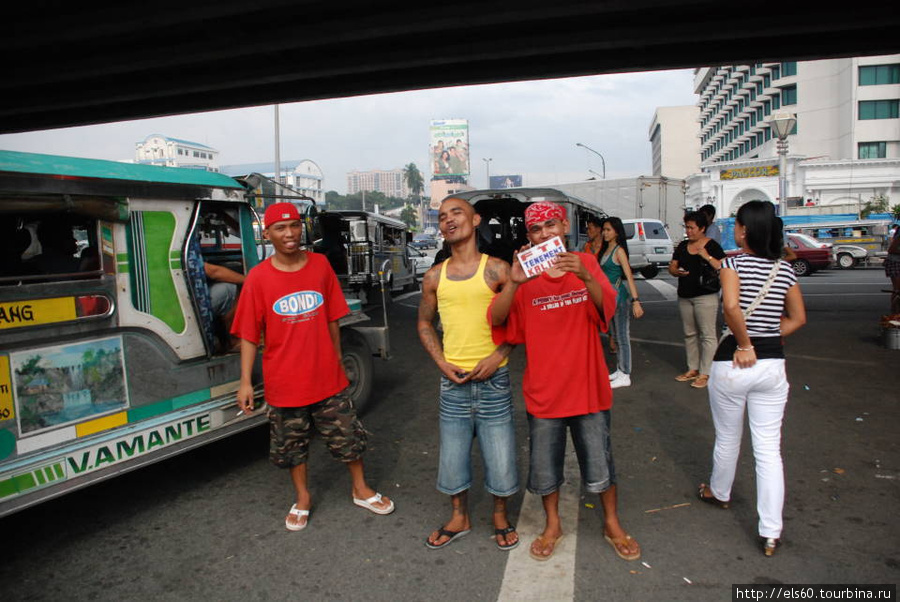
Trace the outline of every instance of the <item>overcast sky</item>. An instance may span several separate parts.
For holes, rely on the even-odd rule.
[[[428,159],[429,123],[432,119],[468,119],[470,132],[471,186],[486,187],[486,158],[490,158],[491,175],[521,174],[529,187],[582,180],[602,171],[599,157],[575,145],[578,141],[598,151],[605,158],[607,179],[651,174],[649,127],[656,107],[696,104],[691,69],[460,87],[287,104],[280,105],[281,163],[311,158],[324,170],[326,190],[346,191],[346,173],[351,170],[394,169],[414,161],[428,180],[430,176]],[[135,144],[152,133],[203,143],[219,151],[219,165],[274,161],[274,109],[266,106],[0,136],[1,149],[116,160],[133,159]]]

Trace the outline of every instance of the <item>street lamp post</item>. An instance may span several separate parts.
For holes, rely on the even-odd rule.
[[[793,130],[797,122],[795,115],[790,113],[779,113],[774,116],[770,123],[777,137],[777,152],[779,156],[779,212],[783,219],[787,214],[787,176],[786,178],[787,164],[786,159],[788,152],[788,146],[787,137]]]
[[[584,148],[600,157],[602,166],[602,179],[605,179],[606,172],[605,161],[602,155],[597,151],[579,142],[576,145],[576,146]]]
[[[492,158],[483,158],[484,163],[485,161],[486,169],[486,188],[490,188],[490,164],[492,160]]]

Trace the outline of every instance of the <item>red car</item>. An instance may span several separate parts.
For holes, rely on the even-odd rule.
[[[803,234],[787,233],[785,237],[785,245],[797,257],[791,260],[794,271],[797,276],[807,276],[818,270],[830,268],[833,260],[831,246],[821,247],[822,243]],[[736,249],[725,252],[728,257],[742,253],[741,249]]]

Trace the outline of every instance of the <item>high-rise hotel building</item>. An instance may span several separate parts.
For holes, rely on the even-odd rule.
[[[788,137],[789,150],[787,171],[789,208],[808,206],[833,206],[833,212],[839,212],[877,196],[895,194],[891,201],[900,202],[900,172],[900,54],[793,62],[766,62],[744,65],[718,65],[695,70],[695,92],[698,96],[701,177],[689,177],[689,205],[714,202],[726,216],[744,201],[760,197],[776,202],[778,177],[777,138],[769,122],[776,113],[788,112],[796,115],[796,127]]]

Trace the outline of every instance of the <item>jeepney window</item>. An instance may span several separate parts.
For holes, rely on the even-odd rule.
[[[240,228],[239,210],[235,207],[226,207],[208,203],[204,203],[201,207],[197,227],[200,237],[200,244],[204,260],[218,265],[222,265],[234,271],[244,273],[243,251]]]
[[[57,214],[16,214],[3,216],[0,227],[0,285],[75,279],[98,277],[102,274],[97,232],[97,220],[89,217],[71,215],[61,216]]]

